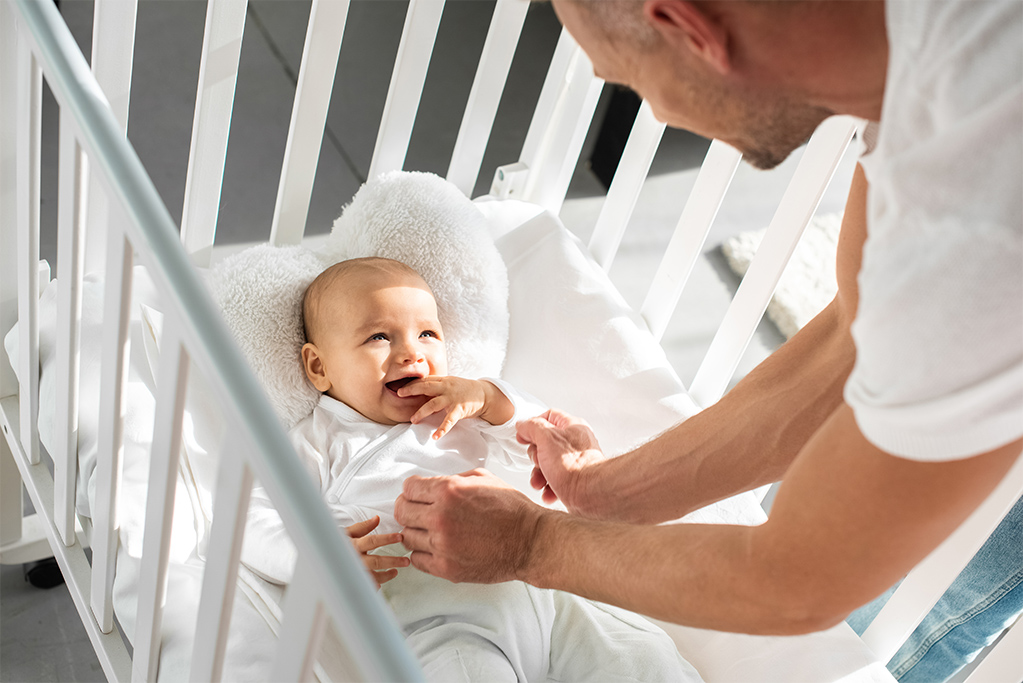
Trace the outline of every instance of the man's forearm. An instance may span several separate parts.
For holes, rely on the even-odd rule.
[[[751,372],[719,402],[630,453],[609,460],[590,470],[583,487],[585,504],[578,511],[593,517],[640,523],[656,523],[674,519],[710,503],[780,479],[800,449],[841,402],[843,385],[852,368],[855,352],[841,304],[837,299],[793,338]]]
[[[828,628],[886,589],[937,546],[991,492],[1020,453],[1019,441],[983,455],[951,462],[923,463],[891,456],[870,445],[858,430],[850,408],[843,405],[833,412],[791,465],[767,523],[754,527],[691,524],[635,525],[589,520],[545,509],[539,514],[531,544],[517,577],[538,586],[563,590],[630,609],[660,619],[689,626],[759,634],[797,634]]]

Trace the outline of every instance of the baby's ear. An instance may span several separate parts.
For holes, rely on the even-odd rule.
[[[311,343],[307,343],[302,346],[301,354],[303,367],[309,380],[318,391],[325,392],[330,389],[331,383],[326,374],[326,370],[319,352],[317,348]]]

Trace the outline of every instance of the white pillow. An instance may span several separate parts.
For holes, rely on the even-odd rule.
[[[530,204],[486,198],[475,202],[491,223],[498,248],[507,265],[510,284],[509,300],[510,326],[507,357],[502,377],[553,407],[585,419],[591,424],[606,455],[618,454],[632,448],[699,411],[642,318],[630,308],[578,239],[553,215]],[[518,220],[527,220],[516,228]]]
[[[440,321],[447,336],[447,354],[451,374],[473,378],[500,375],[508,338],[508,273],[491,237],[486,219],[477,207],[452,184],[434,174],[394,171],[367,182],[337,220],[322,252],[331,263],[357,257],[376,256],[398,260],[415,269],[433,290],[438,306]]]

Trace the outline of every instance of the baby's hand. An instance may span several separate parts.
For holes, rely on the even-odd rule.
[[[434,440],[439,439],[445,434],[461,419],[479,417],[494,425],[503,424],[512,418],[515,410],[509,399],[493,383],[448,376],[429,376],[411,382],[397,391],[403,397],[418,395],[432,397],[412,417],[410,421],[415,425],[435,413],[446,411],[446,416],[433,435]]]
[[[380,520],[379,516],[375,516],[371,519],[348,526],[346,530],[356,549],[361,555],[365,566],[369,570],[379,587],[397,576],[398,568],[409,566],[410,562],[409,557],[399,556],[371,555],[369,551],[393,544],[402,542],[402,537],[401,533],[367,535],[379,525]]]

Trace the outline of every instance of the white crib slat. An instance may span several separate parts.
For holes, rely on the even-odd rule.
[[[18,96],[18,24],[14,8],[10,3],[0,3],[0,226],[18,226],[17,188],[18,164],[18,111],[20,107]],[[4,338],[17,320],[18,264],[17,229],[0,229],[0,337]],[[17,394],[17,377],[9,363],[0,360],[0,399]],[[9,523],[7,514],[0,514],[0,522],[5,530]],[[1,513],[6,513],[8,508],[5,498],[0,498]],[[19,504],[15,516],[20,520],[21,508]],[[0,545],[8,538],[0,533]],[[6,358],[5,352],[0,350],[0,355]]]
[[[216,681],[221,677],[235,592],[245,522],[253,480],[251,471],[237,449],[250,448],[245,438],[221,450],[212,526],[200,600],[194,648],[189,680]],[[244,430],[232,430],[242,434]]]
[[[27,40],[21,40],[19,44],[17,129],[26,133],[18,138],[17,151],[18,272],[20,285],[18,303],[19,321],[20,429],[22,445],[32,464],[39,463],[39,452],[37,423],[39,394],[38,325],[39,284],[37,275],[39,250],[40,156],[42,72]]]
[[[523,145],[519,161],[532,168],[536,166],[541,156],[542,142],[547,133],[547,129],[553,118],[578,47],[571,35],[566,30],[562,29],[543,84]]]
[[[1018,681],[1023,680],[1023,659],[1020,655],[1023,650],[1023,619],[1019,619],[966,679],[964,683],[986,683],[1002,681]]]
[[[55,499],[54,520],[63,542],[69,546],[75,543],[75,492],[77,457],[80,326],[82,302],[82,281],[84,261],[84,239],[87,186],[87,168],[83,151],[78,142],[74,125],[69,114],[63,110],[60,115],[58,225],[58,318],[61,327],[57,337],[56,376],[61,384],[56,391],[56,431],[55,452],[51,454],[54,466]]]
[[[410,0],[400,43],[370,167],[368,178],[372,179],[387,171],[399,170],[403,167],[444,6],[444,0]]]
[[[186,250],[197,265],[208,266],[215,237],[241,48],[247,5],[247,0],[211,0],[208,4],[184,199],[180,235]]]
[[[299,556],[294,575],[286,591],[283,607],[283,622],[279,636],[276,657],[269,681],[313,681],[313,667],[327,623],[326,615],[317,589],[319,582],[313,569],[313,564]]]
[[[588,58],[567,32],[563,30],[524,144],[520,160],[529,170],[522,198],[540,205],[555,214],[559,212],[561,207],[603,86],[603,81],[595,76]],[[540,109],[551,112],[541,119]]]
[[[467,196],[471,195],[477,179],[491,131],[529,6],[529,3],[518,0],[498,0],[495,9],[453,151],[446,177]]]
[[[777,286],[779,280],[802,234],[813,215],[855,130],[855,123],[850,117],[832,117],[821,124],[811,138],[793,177],[768,228],[763,241],[737,291],[690,388],[690,394],[700,407],[710,405],[722,396]]]
[[[648,103],[644,101],[641,105],[602,208],[595,225],[588,249],[605,271],[609,270],[631,216],[665,128],[665,124],[656,120]]]
[[[742,156],[737,150],[715,139],[711,144],[680,218],[640,310],[656,339],[660,340],[696,263],[700,256],[708,234]]]
[[[163,607],[166,595],[167,576],[176,485],[182,438],[181,434],[189,366],[189,359],[178,337],[177,326],[168,318],[164,326],[157,391],[157,399],[150,467],[143,551],[139,582],[137,621],[133,640],[134,648],[132,679],[138,681],[156,680],[159,658]]]
[[[91,68],[110,105],[115,118],[123,131],[127,131],[137,12],[137,0],[97,0],[94,8]],[[85,272],[96,272],[102,270],[106,256],[107,228],[110,218],[110,207],[108,198],[100,184],[94,180],[90,183],[88,194],[88,238],[85,242]]]
[[[888,662],[983,544],[1023,493],[1023,457],[1019,457],[1011,469],[984,502],[937,548],[913,569],[861,636],[881,662]]]
[[[91,604],[95,618],[104,634],[113,629],[112,591],[117,542],[117,497],[120,483],[125,405],[124,399],[127,381],[129,352],[128,326],[130,315],[132,279],[132,249],[125,236],[115,229],[110,233],[104,299],[104,317],[109,323],[104,332],[101,365],[100,412],[96,474],[95,524],[92,537],[93,559]]]
[[[289,132],[271,230],[270,243],[275,245],[300,244],[304,232],[340,50],[350,4],[349,0],[314,0],[311,7]]]

